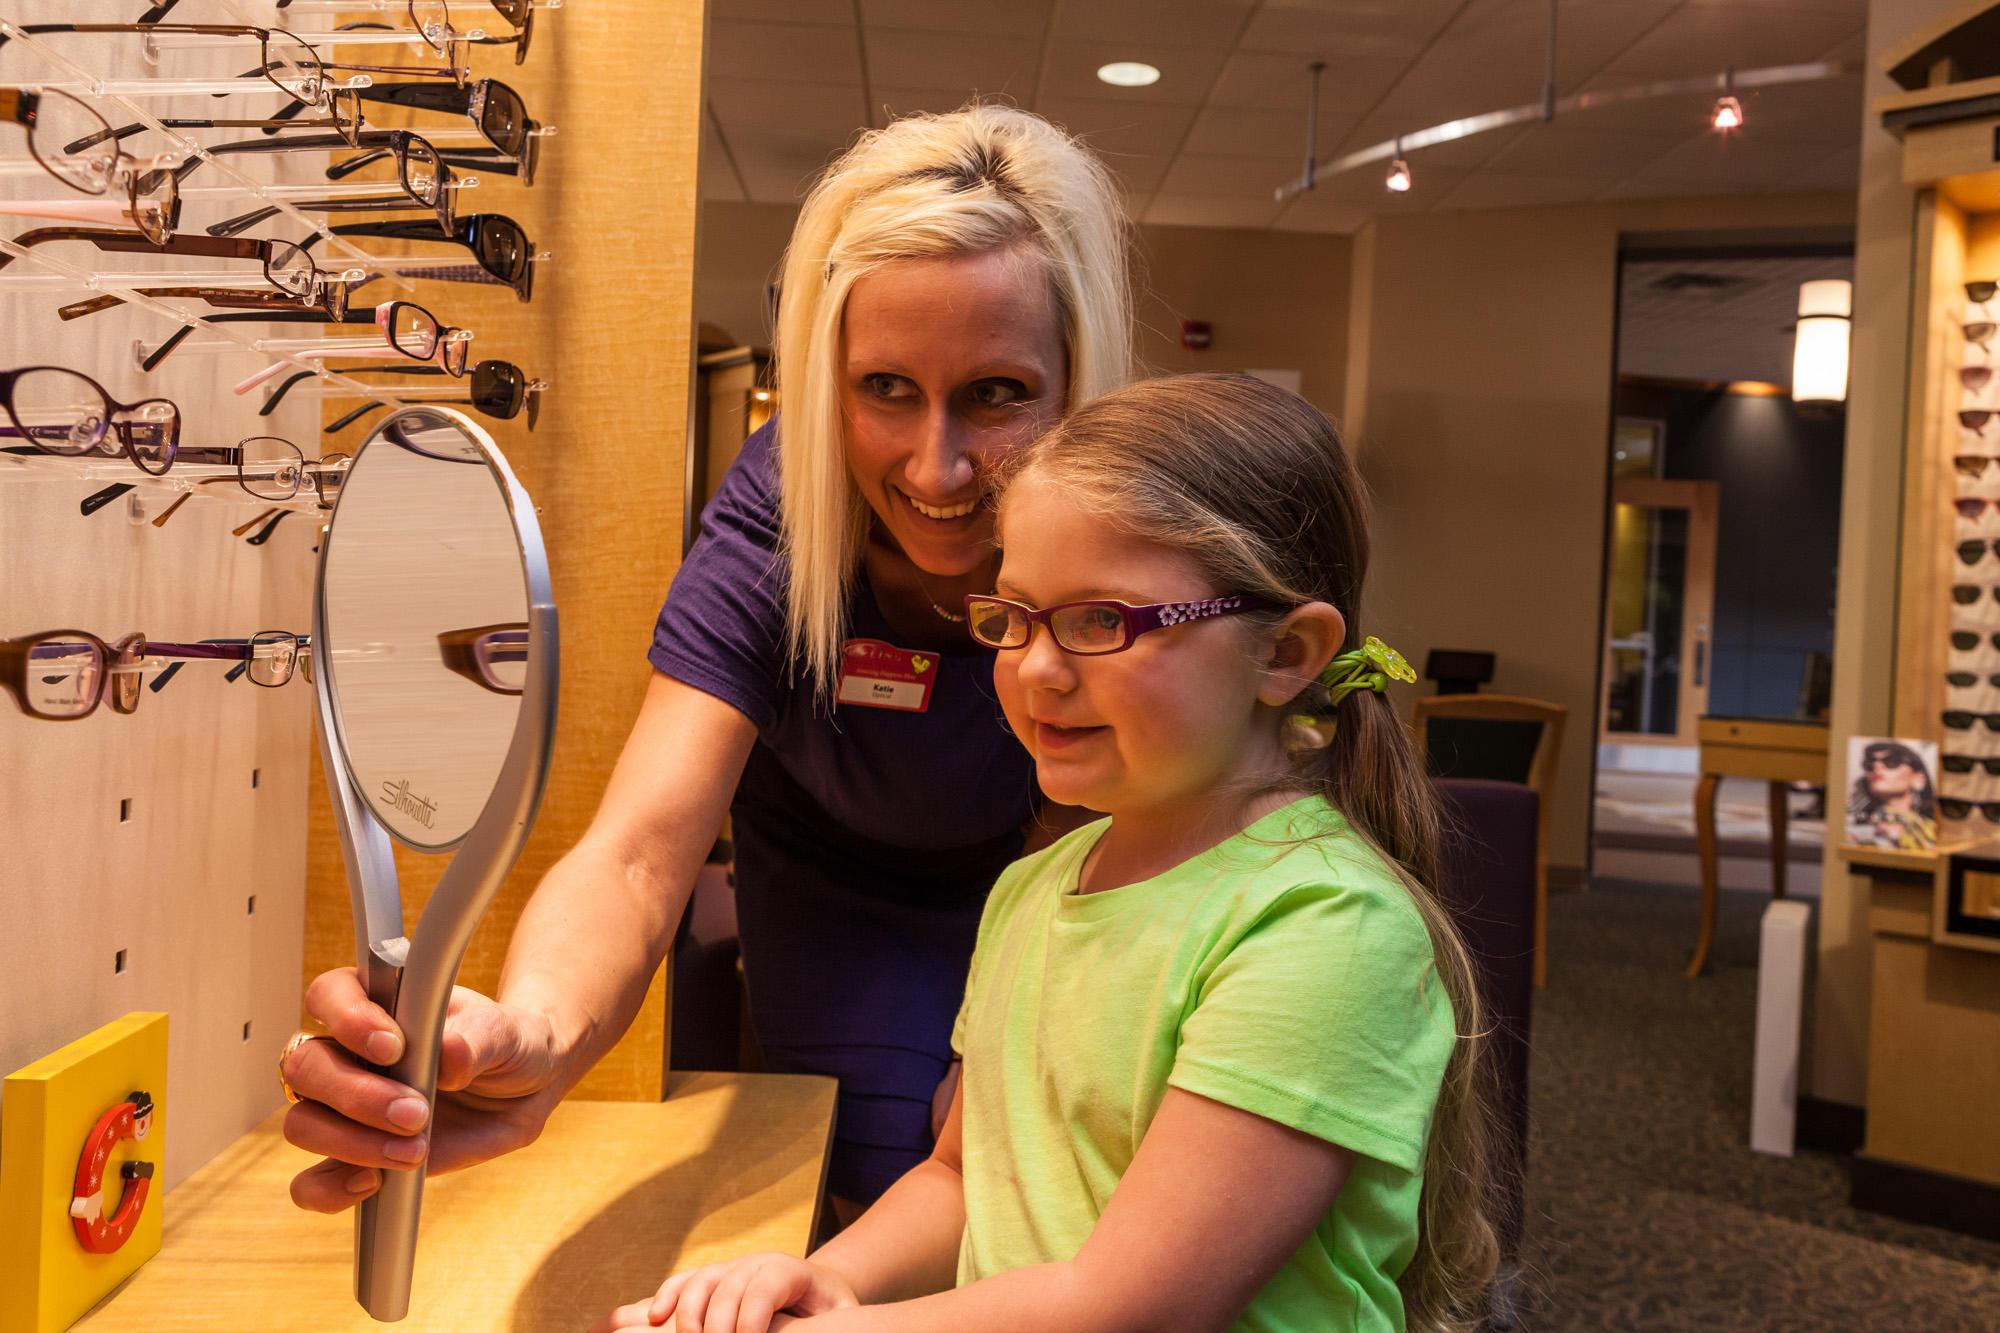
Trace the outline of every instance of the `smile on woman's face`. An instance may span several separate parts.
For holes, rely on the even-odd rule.
[[[1036,762],[1039,784],[1050,799],[1112,814],[1121,820],[1162,829],[1198,827],[1208,820],[1218,787],[1283,767],[1274,720],[1259,705],[1259,691],[1270,679],[1256,664],[1268,651],[1239,617],[1219,617],[1175,625],[1143,635],[1122,652],[1084,657],[1060,651],[1046,627],[1036,626],[1027,647],[996,652],[994,684],[1007,719]],[[1038,609],[1073,601],[1108,598],[1138,605],[1209,598],[1233,591],[1211,587],[1188,557],[1165,546],[1119,534],[1072,504],[1055,484],[1032,472],[1015,483],[1008,495],[1002,526],[1003,558],[996,592]]]
[[[843,313],[839,371],[849,473],[888,537],[921,571],[944,576],[967,575],[991,557],[993,533],[988,482],[976,463],[1022,447],[1059,418],[1068,391],[1066,353],[1046,274],[1026,251],[1015,247],[974,255],[896,261],[855,281]]]

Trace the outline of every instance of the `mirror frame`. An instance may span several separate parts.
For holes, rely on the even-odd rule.
[[[492,792],[469,832],[453,842],[421,847],[393,834],[372,812],[348,763],[326,650],[325,572],[349,489],[343,486],[320,544],[313,595],[311,648],[321,754],[347,870],[359,971],[369,997],[394,1017],[406,1036],[403,1057],[379,1071],[416,1089],[434,1109],[438,1060],[451,990],[471,936],[526,842],[545,789],[556,722],[559,670],[558,626],[547,559],[533,503],[486,432],[460,411],[428,405],[402,408],[381,419],[353,455],[350,472],[372,447],[406,448],[390,436],[397,424],[414,416],[444,417],[464,432],[499,483],[518,538],[528,603],[529,641],[525,676],[513,735]],[[425,1171],[384,1171],[382,1188],[356,1209],[356,1300],[378,1321],[395,1321],[407,1315]],[[392,839],[427,854],[453,853],[410,936],[406,937]]]

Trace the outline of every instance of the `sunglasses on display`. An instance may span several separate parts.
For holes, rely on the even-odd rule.
[[[1040,610],[998,596],[966,596],[967,628],[976,642],[997,649],[1010,650],[1028,647],[1034,624],[1045,624],[1059,649],[1074,655],[1101,655],[1125,651],[1142,635],[1164,628],[1209,618],[1278,608],[1273,603],[1246,595],[1154,604],[1134,605],[1111,599],[1095,599],[1066,603]]]
[[[1939,797],[1938,808],[1945,818],[1956,821],[1969,819],[1975,808],[1988,822],[2000,822],[2000,801],[1972,801],[1953,798]]]
[[[1956,471],[1966,477],[1976,479],[1983,475],[1989,468],[2000,462],[2000,458],[1983,455],[1966,455],[1962,454],[1953,456],[1953,464]]]
[[[467,116],[494,152],[511,160],[523,185],[533,185],[541,126],[528,115],[519,93],[500,81],[486,77],[461,88],[421,83],[381,83],[356,91],[363,100],[421,110]],[[277,113],[281,120],[308,109],[300,102]],[[484,157],[478,149],[455,152],[452,157]],[[484,169],[500,171],[504,168],[490,163]]]
[[[452,228],[441,228],[431,222],[414,220],[343,224],[329,228],[334,235],[448,243],[461,245],[473,253],[482,268],[512,288],[520,301],[526,302],[532,299],[535,250],[521,226],[512,219],[502,214],[472,214],[458,219]],[[301,242],[308,249],[319,240],[317,234]]]
[[[2000,713],[1989,712],[1983,713],[1957,709],[1944,711],[1941,715],[1942,724],[1952,730],[1970,730],[1976,721],[1984,722],[1989,731],[2000,731]]]
[[[1965,584],[1953,584],[1951,590],[1951,595],[1954,602],[1960,605],[1970,605],[1980,601],[1982,592],[1989,591],[1987,587],[1981,585]],[[1996,601],[2000,601],[2000,586],[1994,586],[1990,589]]]
[[[1971,392],[1980,392],[1991,381],[1993,372],[1990,366],[1973,365],[1961,367],[1957,373],[1963,388]]]
[[[1989,506],[2000,509],[2000,499],[1966,497],[1955,499],[1952,503],[1955,510],[1961,518],[1971,521],[1978,520]]]
[[[1982,305],[1992,300],[2000,288],[2000,284],[1993,280],[1981,280],[1964,283],[1964,289],[1969,302]]]
[[[548,387],[543,381],[531,379],[515,364],[490,358],[469,367],[464,380],[470,396],[462,399],[437,399],[425,396],[421,401],[460,404],[474,407],[484,415],[501,420],[512,420],[526,408],[528,429],[532,432],[538,418],[539,394]],[[434,376],[446,373],[440,366],[376,365],[344,368],[343,376],[379,373]],[[259,410],[261,416],[272,413],[292,387],[317,376],[311,371],[299,371],[282,381]],[[389,404],[377,401],[364,404],[325,426],[324,432],[331,435]]]
[[[2000,556],[2000,540],[1992,539],[1973,539],[1958,543],[1956,549],[1957,556],[1961,563],[1969,566],[1979,563],[1989,551]]]
[[[1972,772],[1976,766],[1983,768],[1989,776],[2000,776],[2000,757],[1988,757],[1960,754],[1944,753],[1941,758],[1941,766],[1945,772],[1962,774]]]
[[[1953,671],[1946,673],[1946,682],[1954,688],[1962,689],[1975,687],[1980,683],[1981,677],[1979,673],[1966,671]],[[2000,689],[2000,673],[1994,673],[1985,677],[1987,684]]]
[[[1985,427],[1995,414],[1994,410],[1984,409],[1969,409],[1958,412],[1958,418],[1961,425],[1977,434],[1982,433]]]
[[[1971,651],[1979,647],[1982,639],[1987,636],[1971,631],[1952,631],[1950,635],[1950,644],[1953,649],[1962,652]],[[1991,647],[2000,651],[2000,631],[1991,635]]]
[[[1995,321],[1979,321],[1963,324],[1963,334],[1967,341],[1976,344],[1983,345],[1993,338],[1996,328]]]

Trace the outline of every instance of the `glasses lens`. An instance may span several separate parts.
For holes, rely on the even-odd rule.
[[[1966,282],[1964,285],[1968,300],[1974,303],[1983,304],[1993,299],[2000,286],[1995,280]]]
[[[1993,338],[1996,327],[1995,321],[1981,321],[1964,324],[1963,331],[1965,338],[1973,343],[1984,344]]]
[[[445,50],[450,29],[449,14],[444,0],[410,0],[408,11],[412,25],[432,48],[441,52]]]
[[[1963,710],[1947,710],[1941,714],[1941,720],[1947,728],[1955,730],[1965,730],[1971,728],[1975,716],[1971,712]]]
[[[266,630],[252,637],[249,646],[249,678],[257,685],[268,687],[280,686],[289,681],[295,671],[299,652],[298,639],[290,633]]]
[[[278,289],[290,295],[304,297],[312,294],[319,279],[319,269],[304,249],[287,241],[274,240],[266,242],[268,249],[265,265],[266,276]]]
[[[1992,367],[1975,365],[1961,368],[1958,373],[1963,388],[1974,393],[1981,391],[1992,380]]]
[[[497,215],[488,215],[481,223],[474,238],[475,252],[482,266],[495,276],[511,284],[520,280],[528,263],[529,245],[523,230],[510,219]]]
[[[1951,589],[1951,594],[1954,602],[1961,605],[1969,605],[1977,601],[1980,595],[1980,590],[1978,586],[1965,584],[1954,584]]]
[[[145,642],[142,636],[132,635],[118,645],[116,661],[111,670],[109,678],[109,700],[115,712],[127,714],[133,713],[138,705],[144,680],[141,662],[145,651]]]
[[[520,693],[525,680],[529,634],[525,627],[490,630],[474,641],[474,656],[482,679],[488,687],[499,692]]]
[[[472,396],[475,406],[485,414],[500,419],[511,419],[519,413],[526,395],[524,373],[511,363],[494,360],[483,361],[472,368]]]
[[[1124,615],[1118,608],[1106,606],[1076,606],[1059,609],[1053,615],[1050,623],[1059,645],[1073,652],[1085,654],[1107,652],[1123,647],[1126,641],[1126,623]]]
[[[1994,414],[1991,410],[1963,410],[1958,415],[1961,426],[1979,433],[1985,426]]]
[[[1947,754],[1941,757],[1941,765],[1945,772],[1960,773],[1968,773],[1973,770],[1975,763],[1975,757],[1968,755]]]
[[[271,31],[264,40],[264,70],[266,77],[283,91],[309,106],[326,109],[331,101],[324,68],[313,48],[298,37],[281,31]]]
[[[1953,501],[1954,507],[1960,517],[1969,520],[1975,520],[1979,518],[1987,505],[1990,501],[1977,498],[1961,498]]]
[[[1990,460],[1982,455],[1955,455],[1953,461],[1955,469],[1966,477],[1976,478],[1984,472]]]
[[[10,405],[16,426],[31,443],[44,452],[67,455],[87,454],[105,439],[112,408],[97,383],[75,372],[44,366],[23,372],[14,382]]]
[[[488,82],[480,122],[481,130],[491,143],[502,152],[515,157],[521,156],[527,142],[527,118],[523,102],[515,91],[496,80]]]
[[[1977,684],[1979,678],[1977,672],[1947,672],[1946,677],[1948,684],[1955,688],[1968,688]]]
[[[353,89],[330,90],[328,111],[336,132],[351,146],[357,145],[362,119],[361,103],[359,92]]]
[[[113,418],[114,428],[140,467],[155,476],[166,472],[171,467],[180,427],[179,410],[174,404],[163,399],[152,399],[118,411]]]
[[[328,282],[321,291],[326,312],[332,321],[342,321],[349,311],[352,293],[352,287],[345,281]]]
[[[975,641],[993,648],[1014,648],[1024,646],[1028,639],[1030,623],[1020,608],[996,600],[974,599],[969,604],[968,629]]]
[[[1956,548],[1958,557],[1963,564],[1970,565],[1978,563],[1983,557],[1988,547],[1988,543],[1982,540],[1969,540],[1958,544]]]
[[[1979,642],[1979,636],[1976,632],[1964,631],[1954,631],[1950,636],[1952,648],[1959,651],[1969,651],[1975,649]]]
[[[441,191],[441,173],[438,155],[434,147],[419,137],[412,135],[403,141],[403,150],[398,156],[399,169],[404,190],[416,201],[433,206],[437,204]]]
[[[1950,798],[1940,798],[1938,804],[1940,810],[1946,818],[1954,820],[1962,820],[1968,818],[1972,807],[1971,802],[1965,800]]]
[[[346,475],[346,468],[351,459],[348,454],[336,452],[324,455],[307,472],[312,478],[319,495],[322,505],[330,506],[337,500]]]
[[[71,719],[85,716],[96,707],[102,686],[105,663],[99,645],[89,639],[55,636],[31,643],[28,650],[26,699],[31,713],[50,719]]]
[[[153,170],[133,176],[128,187],[128,210],[136,229],[156,244],[163,245],[171,240],[177,226],[180,207],[178,180],[171,170]]]
[[[426,310],[411,304],[398,302],[391,313],[390,341],[398,350],[415,359],[427,360],[435,355],[439,333],[437,321]]]
[[[533,8],[523,5],[521,17],[516,21],[519,29],[515,40],[516,46],[514,63],[518,66],[523,64],[530,47],[533,25]]]
[[[463,330],[453,329],[443,341],[442,366],[452,377],[462,377],[465,372],[470,343],[470,334]]]
[[[27,138],[31,155],[49,172],[74,189],[93,195],[105,194],[110,187],[121,150],[109,124],[90,106],[53,88],[43,90]]]
[[[286,439],[272,436],[259,436],[246,439],[240,444],[239,481],[245,491],[260,498],[283,500],[296,495],[303,483],[303,458],[298,448]]]

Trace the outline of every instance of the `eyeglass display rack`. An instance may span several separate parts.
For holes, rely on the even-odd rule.
[[[277,1107],[271,1068],[298,1019],[313,734],[310,686],[300,677],[276,689],[227,678],[227,663],[191,660],[162,685],[163,663],[147,670],[136,710],[52,723],[0,700],[0,896],[15,944],[0,968],[0,1072],[13,1070],[131,1010],[170,1013],[166,1189]],[[233,485],[235,468],[183,462],[152,478],[122,458],[0,455],[0,639],[72,627],[112,640],[133,632],[178,643],[307,627],[318,525],[311,489],[286,502],[256,497]],[[49,221],[1,216],[0,370],[51,364],[91,376],[119,402],[164,397],[180,407],[184,449],[276,434],[297,444],[307,459],[354,446],[366,427],[328,437],[321,424],[365,400],[292,394],[269,416],[258,415],[267,390],[234,394],[235,382],[278,359],[318,375],[319,383],[396,405],[395,386],[343,376],[312,358],[264,345],[311,335],[311,326],[209,321],[202,305],[158,300],[132,290],[156,270],[170,284],[248,285],[257,268],[170,256],[106,254],[78,245],[17,246],[8,238]],[[22,34],[21,24],[133,21],[125,0],[0,0],[0,86],[63,87],[116,124],[148,123],[147,147],[221,139],[231,132],[165,130],[160,118],[254,119],[275,113],[282,95],[244,80],[245,54],[227,43],[149,56],[136,34]],[[210,158],[183,204],[183,233],[265,202],[279,212],[248,235],[321,238],[315,255],[329,272],[365,252],[271,186],[325,184],[326,153],[289,152]],[[184,0],[172,21],[328,28],[326,13],[289,16],[267,0]],[[0,200],[86,199],[44,172],[0,171]],[[197,338],[242,349],[171,356],[146,373],[135,352],[192,323]],[[242,92],[153,95],[168,63],[175,77],[222,80]],[[95,293],[122,297],[126,306],[63,322],[56,307]],[[0,123],[0,160],[29,160],[22,126]],[[417,287],[391,268],[369,293],[409,297]],[[132,488],[85,515],[84,499],[119,485]],[[448,318],[456,285],[426,284]],[[369,58],[409,64],[373,45]],[[270,527],[269,513],[302,510]]]
[[[2000,1014],[1991,1003],[2000,990],[2000,818],[2000,779],[1980,761],[2000,758],[2000,704],[2000,599],[2000,549],[2000,475],[2000,435],[2000,417],[1963,417],[2000,407],[2000,377],[1960,376],[1965,367],[2000,366],[2000,343],[1986,326],[2000,309],[1977,284],[2000,278],[2000,115],[1993,112],[2000,79],[1991,76],[1991,38],[2000,3],[1960,5],[1882,52],[1879,67],[1906,90],[1872,103],[1884,127],[1901,139],[1902,182],[1914,191],[1910,311],[1891,725],[1896,736],[1937,741],[1942,755],[1972,757],[1971,772],[1943,772],[1940,791],[1968,817],[1944,820],[1933,852],[1843,848],[1845,866],[1866,881],[1866,934],[1852,941],[1867,959],[1865,1139],[1851,1171],[1856,1206],[2000,1239],[2000,1141],[1991,1132],[2000,1098]],[[1968,603],[1954,597],[1954,586],[1976,588]]]

